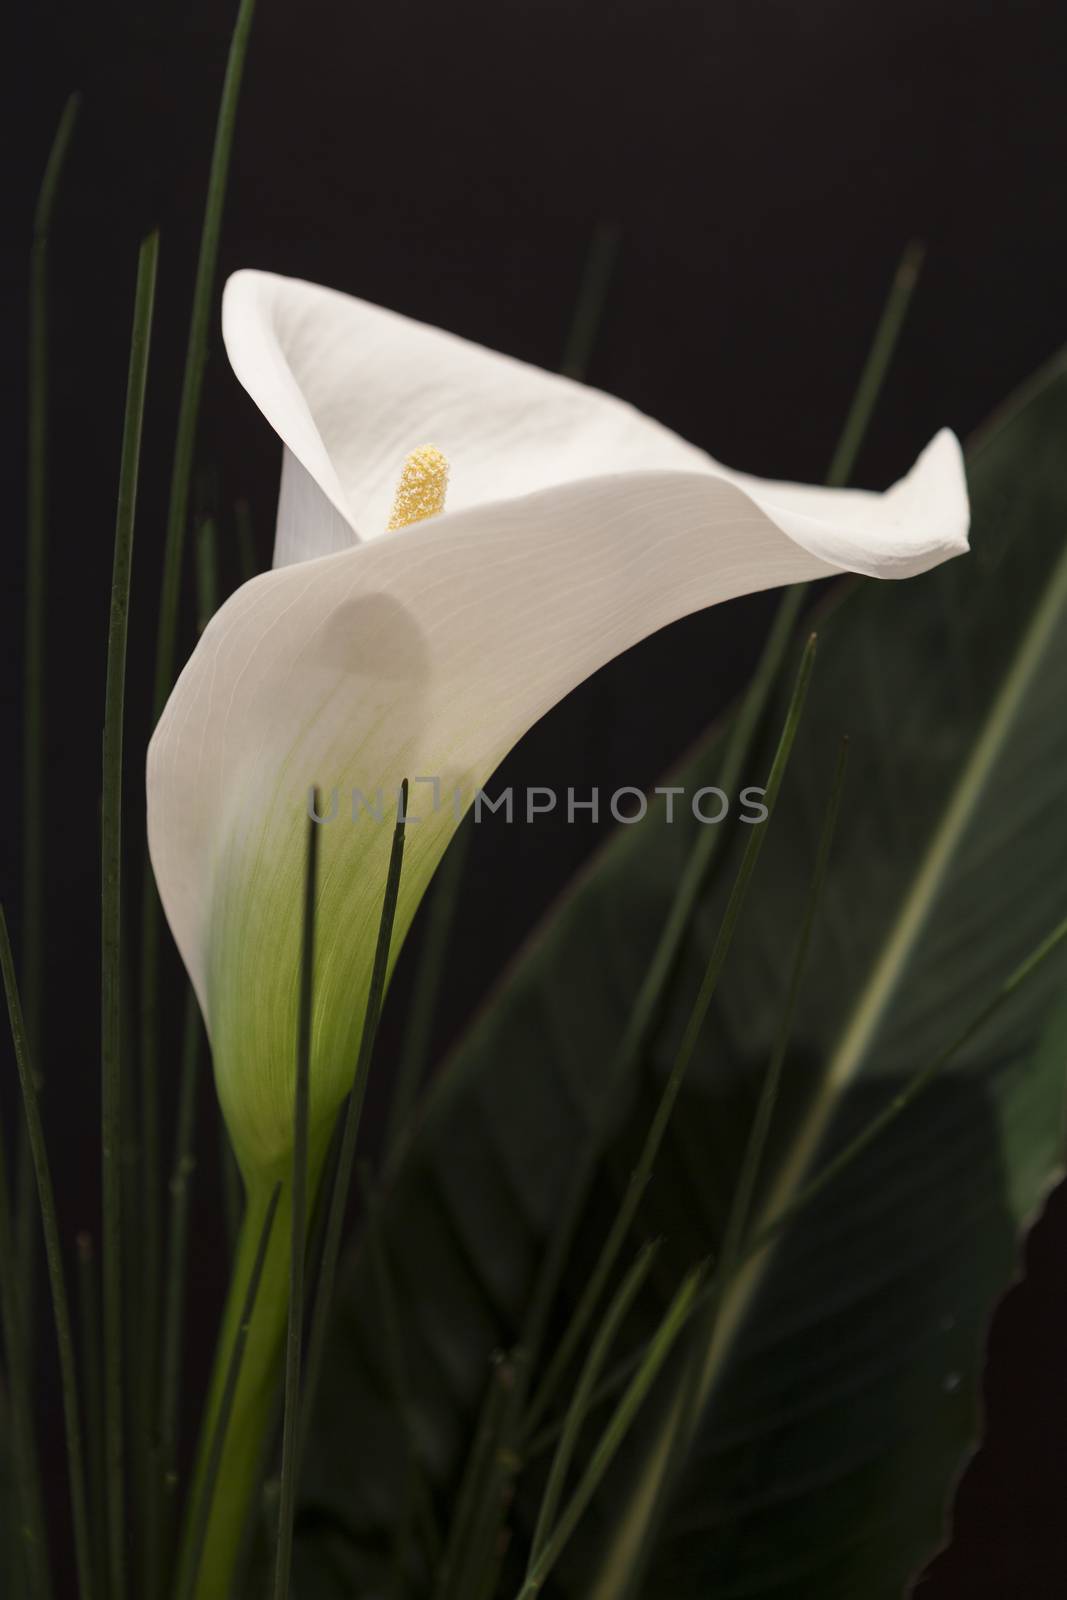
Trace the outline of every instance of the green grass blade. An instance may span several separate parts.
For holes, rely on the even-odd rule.
[[[408,1459],[411,1510],[417,1519],[422,1544],[432,1569],[436,1569],[443,1554],[443,1544],[433,1505],[432,1496],[424,1474],[410,1408],[411,1387],[404,1355],[404,1331],[397,1305],[382,1229],[375,1216],[376,1199],[373,1192],[369,1167],[364,1162],[359,1169],[360,1186],[364,1202],[365,1232],[373,1268],[375,1290],[381,1310],[385,1344],[384,1355],[392,1403],[402,1422]],[[397,1555],[398,1581],[405,1582],[409,1543],[405,1530],[401,1530]]]
[[[238,1166],[224,1121],[220,1117],[218,1128],[218,1149],[224,1225],[231,1261],[234,1255],[241,1224],[243,1205],[242,1185]]]
[[[1000,1008],[1067,939],[1067,921],[1066,917],[1008,977],[997,992],[960,1033],[927,1067],[913,1077],[865,1127],[798,1192],[789,1207],[756,1234],[745,1252],[746,1256],[756,1254],[851,1165],[864,1150],[941,1075],[955,1057],[990,1020]]]
[[[815,642],[813,635],[805,648],[763,799],[769,815],[761,824],[750,828],[742,857],[700,989],[636,1165],[611,1228],[565,1332],[554,1353],[525,1421],[526,1435],[533,1432],[559,1386],[591,1322],[638,1209],[720,977],[774,809],[799,724],[814,662]]]
[[[596,228],[588,251],[577,301],[567,339],[561,370],[565,376],[581,381],[585,378],[603,315],[603,311],[618,253],[621,234],[617,225],[601,222]]]
[[[492,1600],[498,1591],[502,1561],[508,1538],[506,1519],[514,1500],[515,1484],[522,1462],[517,1447],[522,1403],[527,1389],[525,1353],[516,1348],[495,1373],[503,1395],[498,1430],[485,1462],[485,1475],[468,1528],[452,1600]]]
[[[189,512],[191,482],[225,197],[240,89],[256,0],[241,0],[231,40],[217,121],[207,189],[178,416],[165,537],[154,678],[155,721],[161,713],[174,677],[184,543]],[[162,925],[161,910],[150,868],[146,863],[141,906],[140,1011],[140,1131],[145,1288],[149,1317],[158,1302],[161,1247],[161,1153],[158,1097],[159,967]],[[155,1413],[154,1370],[158,1339],[154,1323],[147,1331],[144,1343],[147,1370],[142,1374],[141,1427],[146,1429]]]
[[[814,927],[833,842],[847,762],[848,738],[842,740],[823,823],[800,929],[792,960],[783,1013],[745,1146],[715,1268],[716,1298],[694,1330],[692,1353],[667,1432],[658,1451],[664,1460],[639,1545],[629,1560],[629,1572],[623,1600],[640,1593],[665,1512],[685,1464],[699,1421],[698,1395],[700,1389],[703,1353],[711,1346],[721,1289],[730,1282],[737,1271],[745,1232],[777,1100]]]
[[[219,1410],[206,1464],[202,1486],[190,1535],[188,1560],[179,1600],[192,1600],[196,1588],[210,1514],[243,1358],[281,1191],[281,1183],[275,1185],[266,1210],[248,1283],[239,1324],[230,1355]]]
[[[142,242],[139,255],[120,472],[109,627],[103,740],[101,833],[102,847],[101,901],[102,905],[102,1138],[104,1341],[110,1576],[114,1600],[122,1600],[125,1584],[122,1298],[121,1114],[122,1100],[121,1000],[121,895],[123,726],[130,584],[140,450],[158,255],[158,235],[154,233]]]
[[[397,901],[402,871],[409,786],[406,778],[401,785],[399,806],[393,836],[353,1086],[348,1098],[327,1216],[311,1321],[301,1431],[301,1450],[306,1439],[315,1402],[324,1349],[363,1104],[385,989]]]
[[[106,1595],[106,1492],[102,1355],[100,1343],[100,1316],[98,1266],[92,1238],[88,1233],[80,1233],[76,1239],[79,1323],[81,1354],[81,1386],[84,1409],[87,1492],[94,1565],[94,1593]]]
[[[920,241],[912,241],[906,247],[899,262],[838,444],[825,480],[830,487],[843,486],[849,481],[892,360],[919,278],[926,248]]]
[[[394,1160],[426,1073],[432,1032],[467,854],[472,836],[469,823],[458,830],[436,876],[429,905],[426,929],[415,975],[387,1127],[385,1147],[387,1163]],[[619,227],[602,222],[597,226],[591,242],[570,327],[561,372],[576,380],[584,379],[600,324],[620,241]],[[238,502],[238,531],[243,550],[251,541],[242,524],[241,511],[247,512],[246,502]],[[245,577],[255,571],[245,559]]]
[[[79,110],[81,96],[72,93],[65,104],[47,162],[35,210],[30,275],[28,396],[28,515],[26,583],[25,702],[23,766],[23,901],[24,949],[22,983],[27,1036],[36,1061],[40,1050],[43,995],[44,923],[44,696],[47,577],[48,287],[49,236],[58,187]]]
[[[158,719],[169,693],[174,674],[183,549],[189,510],[190,490],[214,292],[223,212],[242,78],[256,0],[241,0],[231,41],[216,128],[201,237],[177,427],[166,534],[155,673],[155,714]]]
[[[187,987],[178,1080],[178,1121],[174,1130],[174,1151],[170,1183],[170,1215],[166,1237],[166,1261],[160,1329],[160,1365],[158,1369],[158,1396],[155,1391],[155,1362],[142,1362],[142,1445],[146,1446],[146,1482],[144,1486],[144,1590],[147,1600],[154,1600],[165,1591],[166,1553],[173,1537],[178,1487],[178,1409],[181,1390],[181,1358],[186,1302],[187,1239],[189,1235],[189,1185],[195,1170],[194,1142],[198,1071],[202,1049],[200,1009],[192,987]],[[154,1271],[151,1288],[157,1287],[158,1273]],[[155,1324],[155,1315],[146,1319]]]
[[[45,698],[47,590],[48,386],[48,279],[49,237],[59,183],[80,107],[80,96],[72,93],[64,106],[45,168],[34,214],[29,291],[27,474],[27,528],[25,600],[22,877],[23,962],[22,983],[27,1033],[36,1070],[42,1068],[45,935],[44,837],[45,823]],[[21,1122],[17,1140],[15,1210],[16,1247],[20,1264],[21,1302],[28,1337],[32,1328],[37,1234],[33,1167]]]
[[[313,817],[308,821],[294,1116],[294,1138],[292,1168],[292,1220],[289,1305],[285,1360],[285,1390],[277,1547],[273,1595],[275,1600],[287,1600],[290,1582],[299,1438],[301,1357],[304,1308],[304,1285],[307,1238],[310,1066],[313,1018],[314,941],[319,833]],[[320,814],[319,791],[315,789],[313,811]]]
[[[254,539],[251,510],[248,501],[242,498],[235,503],[234,512],[241,583],[247,582],[259,572],[259,562]]]
[[[26,1352],[26,1323],[19,1296],[19,1268],[10,1208],[4,1130],[0,1124],[0,1318],[11,1419],[10,1445],[5,1436],[2,1447],[9,1455],[15,1481],[19,1512],[18,1529],[25,1578],[31,1600],[48,1600],[52,1590],[33,1409],[33,1384]]]
[[[201,634],[219,606],[218,542],[216,521],[213,517],[204,517],[197,528],[196,553],[197,631]]]
[[[64,1273],[53,1185],[28,1044],[25,1033],[6,917],[0,906],[0,962],[38,1196],[58,1350],[79,1592],[81,1600],[92,1600],[92,1556],[86,1500],[86,1480],[71,1315]]]
[[[471,1554],[477,1542],[478,1526],[492,1487],[495,1468],[509,1433],[509,1424],[512,1420],[517,1386],[516,1357],[497,1352],[491,1359],[488,1379],[473,1440],[463,1472],[447,1542],[433,1589],[433,1600],[470,1600],[469,1589],[464,1587],[471,1562]]]
[[[426,927],[409,1003],[407,1021],[397,1068],[386,1133],[385,1158],[388,1165],[395,1159],[423,1083],[429,1059],[432,1028],[438,1005],[472,831],[470,819],[456,831],[435,877],[430,898]]]
[[[611,1082],[623,1083],[644,1050],[676,966],[696,906],[715,865],[724,834],[712,828],[701,834],[688,860],[616,1053]],[[827,483],[833,487],[848,481],[885,379],[918,277],[923,249],[914,243],[907,247],[899,264],[828,474]],[[736,788],[780,674],[808,594],[808,584],[790,587],[783,595],[755,671],[730,726],[723,759],[722,786],[729,793]],[[576,1229],[594,1179],[614,1095],[607,1094],[590,1143],[577,1168],[564,1211],[545,1255],[522,1342],[535,1358]],[[528,1420],[532,1431],[543,1416],[551,1393],[543,1381]]]
[[[778,1096],[785,1060],[792,1036],[794,1021],[834,837],[847,765],[848,742],[843,738],[822,828],[802,923],[794,954],[782,1018],[771,1059],[765,1075],[726,1224],[717,1275],[727,1282],[735,1269],[751,1210],[751,1204]]]
[[[710,876],[724,836],[720,829],[706,829],[699,835],[686,866],[615,1055],[610,1083],[622,1085],[643,1053],[680,954],[685,936],[701,893]],[[550,1242],[535,1290],[522,1340],[535,1359],[541,1345],[545,1324],[558,1288],[579,1221],[594,1180],[615,1097],[612,1092],[603,1098],[593,1135],[578,1164],[562,1217]],[[720,785],[730,794],[736,789],[775,684],[799,614],[803,591],[796,587],[783,598],[757,667],[728,732]],[[543,1416],[556,1387],[558,1372],[543,1378],[528,1416],[527,1427],[532,1433]]]
[[[190,1182],[196,1166],[194,1151],[196,1100],[200,1066],[203,1054],[200,1010],[194,991],[187,988],[174,1151],[170,1188],[170,1212],[168,1236],[168,1251],[163,1318],[163,1337],[158,1431],[162,1494],[166,1509],[165,1524],[168,1536],[173,1524],[173,1504],[178,1482],[178,1426],[182,1368],[182,1336],[184,1320],[190,1192]],[[153,1581],[157,1592],[161,1581],[160,1566],[155,1565]]]
[[[644,1247],[615,1293],[594,1338],[569,1404],[541,1503],[533,1537],[527,1574],[533,1569],[542,1554],[557,1520],[559,1504],[581,1431],[586,1419],[605,1364],[613,1347],[626,1315],[647,1278],[659,1248],[658,1240]]]
[[[1063,919],[1007,977],[990,1000],[931,1063],[914,1074],[902,1090],[850,1142],[793,1197],[791,1204],[744,1240],[735,1267],[739,1267],[764,1250],[878,1138],[947,1069],[960,1051],[969,1043],[1028,979],[1067,941],[1067,918]],[[619,1363],[618,1367],[599,1385],[590,1405],[596,1407],[617,1392],[646,1354],[640,1350]],[[528,1462],[544,1453],[560,1436],[561,1424],[553,1422],[531,1440],[524,1455]],[[728,1284],[716,1273],[693,1303],[692,1312],[715,1306]]]
[[[517,1600],[531,1600],[538,1594],[592,1499],[691,1313],[704,1271],[698,1267],[685,1279],[603,1433],[573,1494],[551,1535],[544,1544],[536,1562],[531,1563]]]

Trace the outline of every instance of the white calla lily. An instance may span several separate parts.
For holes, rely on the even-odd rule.
[[[304,844],[309,786],[339,795],[337,820],[321,830],[312,1126],[323,1129],[351,1084],[391,830],[350,814],[351,793],[395,795],[402,778],[434,777],[469,798],[526,730],[585,677],[633,643],[681,616],[741,594],[845,571],[895,578],[912,576],[967,549],[968,505],[959,445],[947,430],[937,435],[907,477],[883,494],[772,483],[730,471],[621,401],[331,290],[248,270],[229,279],[223,302],[223,337],[235,372],[282,439],[284,450],[274,569],[243,586],[211,620],[172,694],[148,752],[148,826],[161,899],[206,1017],[224,1109],[244,1171],[275,1171],[290,1151]],[[430,439],[452,463],[442,514],[387,531],[405,456]],[[408,833],[397,944],[458,821],[448,799],[432,813],[428,792],[410,808],[431,813]]]
[[[173,691],[148,750],[148,839],[161,900],[207,1021],[221,1103],[248,1186],[248,1207],[203,1438],[211,1438],[270,1189],[290,1167],[308,791],[317,784],[336,819],[321,828],[311,1073],[312,1183],[316,1180],[334,1114],[351,1084],[393,830],[350,812],[352,791],[394,798],[404,777],[414,782],[416,824],[408,829],[393,948],[399,943],[458,820],[449,798],[456,787],[468,801],[525,731],[584,678],[638,640],[689,613],[745,593],[847,571],[897,579],[921,572],[967,549],[968,503],[958,442],[940,432],[904,479],[883,495],[766,482],[729,470],[620,401],[325,288],[251,271],[231,277],[223,301],[223,334],[234,370],[284,443],[274,569],[244,585],[210,621]],[[247,1498],[256,1477],[284,1317],[289,1230],[284,1189],[240,1376],[203,1555],[201,1600],[226,1591]],[[418,799],[420,776],[440,780],[442,806]]]

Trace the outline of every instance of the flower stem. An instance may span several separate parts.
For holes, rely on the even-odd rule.
[[[328,1200],[319,1275],[313,1302],[304,1386],[300,1449],[302,1453],[309,1429],[319,1382],[362,1111],[385,990],[403,862],[408,794],[408,779],[403,780],[379,922],[371,976],[355,1073],[345,1111],[334,1184]]]
[[[224,1366],[220,1366],[215,1378],[222,1381],[213,1395],[214,1411],[210,1428],[203,1436],[199,1478],[188,1524],[177,1593],[180,1600],[188,1600],[196,1592],[201,1573],[208,1527],[215,1505],[215,1493],[226,1448],[230,1440],[230,1427],[236,1394],[245,1369],[243,1363],[273,1231],[282,1185],[277,1182],[262,1210],[262,1218],[253,1253],[244,1273],[239,1313],[233,1328]],[[233,1560],[221,1578],[224,1586],[218,1593],[230,1594]],[[209,1574],[207,1580],[212,1592],[216,1592],[215,1578]],[[236,1308],[237,1300],[231,1300],[231,1308]],[[239,1505],[235,1510],[239,1518],[241,1509]]]
[[[292,1191],[288,1183],[281,1187],[251,1317],[247,1323],[244,1348],[222,1449],[212,1474],[212,1445],[223,1406],[234,1347],[242,1336],[249,1290],[275,1186],[264,1182],[250,1186],[225,1310],[216,1351],[215,1365],[204,1415],[192,1490],[186,1509],[185,1527],[176,1594],[196,1600],[215,1600],[228,1594],[241,1545],[250,1503],[258,1482],[267,1432],[272,1420],[288,1306],[291,1245]],[[213,1480],[213,1492],[200,1539],[195,1535],[202,1523],[201,1503]],[[199,1570],[190,1590],[190,1568],[199,1543]]]

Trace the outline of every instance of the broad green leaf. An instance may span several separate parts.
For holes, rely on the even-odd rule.
[[[717,999],[623,1265],[652,1234],[666,1239],[628,1334],[631,1349],[655,1326],[687,1269],[719,1244],[763,1073],[773,1045],[840,736],[851,736],[850,774],[754,1213],[757,1227],[786,1206],[799,1188],[959,1032],[1067,909],[1067,461],[1067,363],[1059,362],[997,420],[970,453],[974,554],[905,585],[858,584],[823,618],[817,669],[800,738]],[[715,1324],[698,1318],[688,1351],[655,1391],[544,1591],[563,1600],[751,1600],[896,1600],[944,1539],[954,1484],[979,1438],[978,1388],[988,1317],[1017,1268],[1019,1238],[1061,1170],[1067,1031],[1061,951],[961,1051],[949,1071],[728,1287]],[[678,801],[672,825],[659,812],[620,832],[538,936],[444,1071],[377,1211],[395,1290],[408,1392],[398,1397],[367,1249],[356,1256],[337,1318],[304,1488],[300,1594],[433,1594],[411,1514],[411,1436],[442,1524],[450,1515],[494,1350],[514,1345],[628,1012],[699,825]],[[699,907],[646,1058],[615,1095],[616,1127],[569,1262],[548,1339],[558,1338],[622,1192],[707,959],[740,841],[733,838]],[[510,1600],[518,1588],[549,1457],[524,1462],[508,1517],[512,1544],[494,1594]],[[693,1396],[693,1449],[665,1475],[678,1395]],[[717,781],[721,747],[713,737],[674,780],[689,790]],[[783,707],[777,706],[746,778],[762,783]]]

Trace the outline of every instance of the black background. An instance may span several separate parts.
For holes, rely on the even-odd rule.
[[[1007,4],[912,0],[877,6],[852,0],[581,0],[343,3],[339,0],[260,0],[240,112],[219,275],[249,264],[326,282],[550,368],[559,364],[589,242],[599,221],[618,225],[621,245],[588,375],[732,464],[771,477],[823,476],[897,258],[910,237],[927,241],[927,265],[856,478],[878,488],[898,476],[941,423],[964,434],[1067,338],[1065,43],[1060,0]],[[47,1111],[66,1231],[97,1228],[97,806],[105,628],[126,354],[137,240],[152,225],[163,233],[130,640],[129,825],[135,861],[143,809],[140,785],[170,453],[202,200],[233,8],[216,0],[87,3],[41,4],[7,61],[17,123],[4,240],[8,422],[0,749],[19,751],[24,478],[25,282],[34,191],[66,92],[85,94],[53,232],[50,516]],[[962,1484],[954,1545],[921,1588],[930,1598],[1058,1596],[1067,1567],[1062,1496],[1067,1485],[1067,1205],[1061,1192],[1027,1245],[1027,1281],[1007,1298],[994,1323],[987,1385],[988,1443]],[[692,619],[602,671],[524,740],[501,782],[650,784],[744,680],[769,610],[763,597]],[[439,1043],[452,1037],[492,975],[597,838],[548,820],[536,830],[479,829],[448,979]],[[279,464],[275,439],[230,375],[214,337],[200,434],[198,498],[223,514],[225,580],[238,577],[228,508],[247,496],[265,564]],[[205,1360],[221,1288],[213,1178],[205,1169],[198,1191],[193,1308],[195,1357]],[[0,887],[18,935],[19,780],[15,754],[5,765]],[[389,1063],[411,949],[399,972],[378,1062]],[[11,1071],[1,1083],[11,1124]]]

